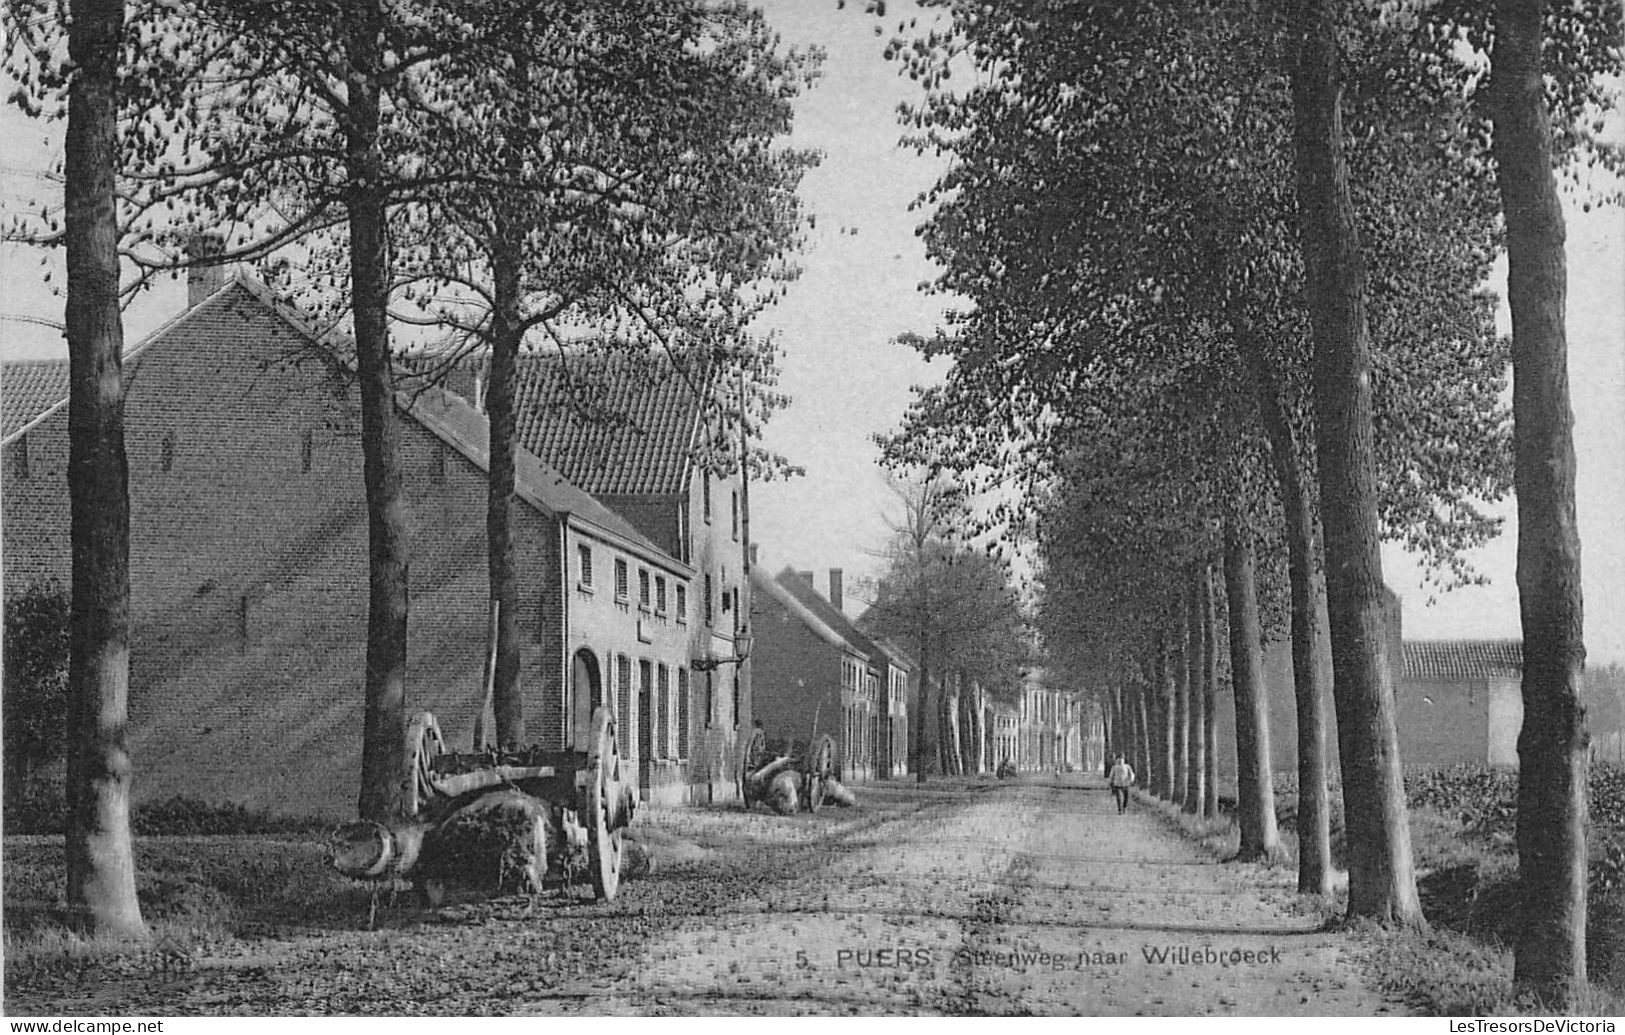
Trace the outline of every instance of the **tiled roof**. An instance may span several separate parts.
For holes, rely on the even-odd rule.
[[[1464,680],[1498,678],[1520,678],[1522,671],[1521,640],[1406,640],[1403,645],[1405,678],[1416,680]]]
[[[9,438],[49,410],[66,400],[68,395],[68,361],[64,359],[11,361],[5,362],[0,370],[0,438]]]
[[[702,410],[698,386],[665,359],[627,353],[521,356],[515,402],[520,444],[586,491],[597,496],[646,495],[680,495],[688,489],[691,458]]]
[[[523,449],[515,457],[515,493],[531,504],[554,514],[567,514],[617,536],[645,554],[648,559],[670,565],[674,564],[673,559],[627,521]],[[402,392],[401,397],[412,399],[409,412],[429,430],[461,452],[483,471],[489,471],[489,424],[486,417],[457,395],[436,387],[414,392]]]
[[[258,280],[240,274],[208,298],[151,334],[130,353],[130,357],[161,341],[205,306],[226,305],[235,307],[244,321],[274,318],[339,363],[350,364],[354,353],[353,343],[339,335],[323,333],[309,323],[302,311]],[[569,514],[626,541],[628,546],[653,555],[651,559],[670,561],[668,555],[628,522],[546,464],[522,449],[516,457],[516,493],[528,502],[553,514]],[[453,394],[434,388],[416,388],[398,393],[403,408],[429,430],[461,452],[483,470],[488,470],[488,423],[485,417]],[[67,398],[67,361],[5,362],[3,373],[4,434],[8,436]]]

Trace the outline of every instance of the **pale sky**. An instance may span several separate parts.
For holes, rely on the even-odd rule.
[[[784,349],[782,387],[795,401],[770,424],[765,443],[807,469],[806,477],[752,486],[752,531],[766,564],[807,569],[844,568],[848,579],[877,574],[895,500],[882,480],[871,435],[896,428],[915,384],[934,382],[942,373],[891,340],[904,331],[930,332],[940,321],[942,302],[915,289],[934,275],[914,230],[924,216],[908,206],[941,172],[941,163],[897,147],[896,105],[917,98],[917,88],[880,57],[885,40],[856,1],[837,11],[835,0],[770,0],[762,4],[789,44],[820,44],[829,51],[822,82],[799,102],[795,144],[824,150],[824,164],[806,177],[802,191],[818,222],[802,261],[806,271],[760,328],[779,331]],[[1592,661],[1625,661],[1625,213],[1616,207],[1584,214],[1574,205],[1569,212],[1569,330],[1579,470],[1579,506],[1588,647]],[[1404,600],[1405,633],[1409,638],[1514,637],[1519,636],[1514,567],[1514,528],[1474,559],[1493,584],[1441,594],[1422,586],[1420,572],[1395,549],[1386,550],[1386,579]],[[43,267],[62,277],[59,254],[42,267],[39,255],[0,244],[0,355],[10,358],[63,354],[57,333],[15,317],[61,318],[61,304],[40,281]],[[0,205],[8,210],[43,187],[33,173],[46,163],[54,145],[8,105],[0,115],[8,153],[0,161]],[[169,283],[143,297],[126,315],[126,341],[134,343],[184,305],[184,288]],[[896,2],[884,24],[887,34],[915,12]]]

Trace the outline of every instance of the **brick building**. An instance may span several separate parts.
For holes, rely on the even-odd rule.
[[[866,635],[844,615],[842,571],[831,569],[828,600],[819,594],[808,573],[786,569],[774,578],[758,567],[752,573],[756,594],[754,618],[755,715],[770,736],[806,740],[811,736],[816,718],[817,732],[835,735],[844,780],[878,779],[907,773],[908,714],[912,667],[902,650]]]
[[[646,794],[655,800],[715,800],[736,794],[732,773],[739,732],[752,724],[752,664],[749,657],[751,598],[748,488],[738,461],[740,447],[706,399],[714,388],[704,371],[678,370],[670,360],[622,352],[521,355],[515,393],[518,437],[522,447],[628,521],[657,546],[693,569],[693,586],[671,585],[672,600],[662,604],[661,585],[652,586],[655,608],[683,614],[691,663],[684,675],[692,698],[679,696],[685,714],[673,724],[688,733],[673,756],[641,751],[651,762],[641,772]],[[464,365],[449,383],[478,410],[483,410],[485,373],[481,365]],[[657,712],[640,712],[639,735],[645,748],[660,740],[643,719]],[[646,587],[637,585],[641,606]]]
[[[210,292],[139,345],[126,359],[126,445],[130,464],[132,623],[130,730],[137,801],[184,795],[300,813],[351,815],[358,788],[367,597],[367,525],[360,468],[359,411],[342,352],[256,281],[241,277]],[[668,549],[534,456],[519,454],[514,534],[523,614],[522,674],[529,740],[554,747],[578,740],[592,702],[611,700],[622,717],[622,746],[638,767],[646,796],[669,799],[701,793],[687,760],[702,754],[709,730],[696,719],[695,641],[714,635],[698,595],[702,568]],[[435,711],[453,746],[467,746],[481,700],[487,601],[484,523],[487,422],[474,408],[448,391],[416,388],[399,397],[411,560],[408,708]],[[42,580],[68,583],[65,364],[5,365],[3,573],[8,591]]]
[[[1514,767],[1518,764],[1516,744],[1522,721],[1521,679],[1522,669],[1520,640],[1405,640],[1399,598],[1388,590],[1385,607],[1388,634],[1387,653],[1393,676],[1400,757],[1407,767],[1440,768],[1459,763]],[[1284,639],[1267,644],[1264,653],[1264,680],[1269,710],[1271,761],[1275,773],[1296,772],[1296,706],[1290,646]],[[1228,795],[1235,792],[1234,696],[1226,689],[1216,696],[1220,785]],[[1339,766],[1334,707],[1329,686],[1324,706],[1327,724],[1327,760],[1333,772]],[[1618,732],[1599,727],[1595,712],[1590,717],[1594,744],[1617,745]]]

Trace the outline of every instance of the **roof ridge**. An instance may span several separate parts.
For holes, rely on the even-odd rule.
[[[235,279],[225,283],[205,297],[162,322],[159,326],[142,337],[138,342],[124,350],[120,360],[122,366],[127,366],[144,354],[146,350],[173,329],[183,324],[200,311],[217,303],[236,283]],[[20,423],[16,429],[0,437],[0,444],[9,443],[38,425],[68,403],[68,389],[66,385],[57,399]],[[42,367],[58,363],[65,365],[71,362],[71,356],[57,360],[33,361]],[[4,366],[30,363],[26,360],[4,362]]]

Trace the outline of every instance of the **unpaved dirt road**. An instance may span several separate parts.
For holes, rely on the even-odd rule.
[[[360,914],[293,924],[197,948],[181,974],[114,967],[8,991],[8,1010],[14,1013],[194,1013],[799,1014],[1366,1015],[1404,1012],[1362,985],[1351,939],[1318,930],[1318,916],[1294,903],[1290,871],[1216,864],[1138,802],[1120,817],[1099,780],[1073,776],[1043,782],[917,789],[910,785],[860,788],[861,808],[787,818],[719,809],[652,812],[641,818],[657,857],[652,876],[628,883],[612,906],[547,897],[454,904],[433,912],[386,907],[378,930],[363,930]]]

